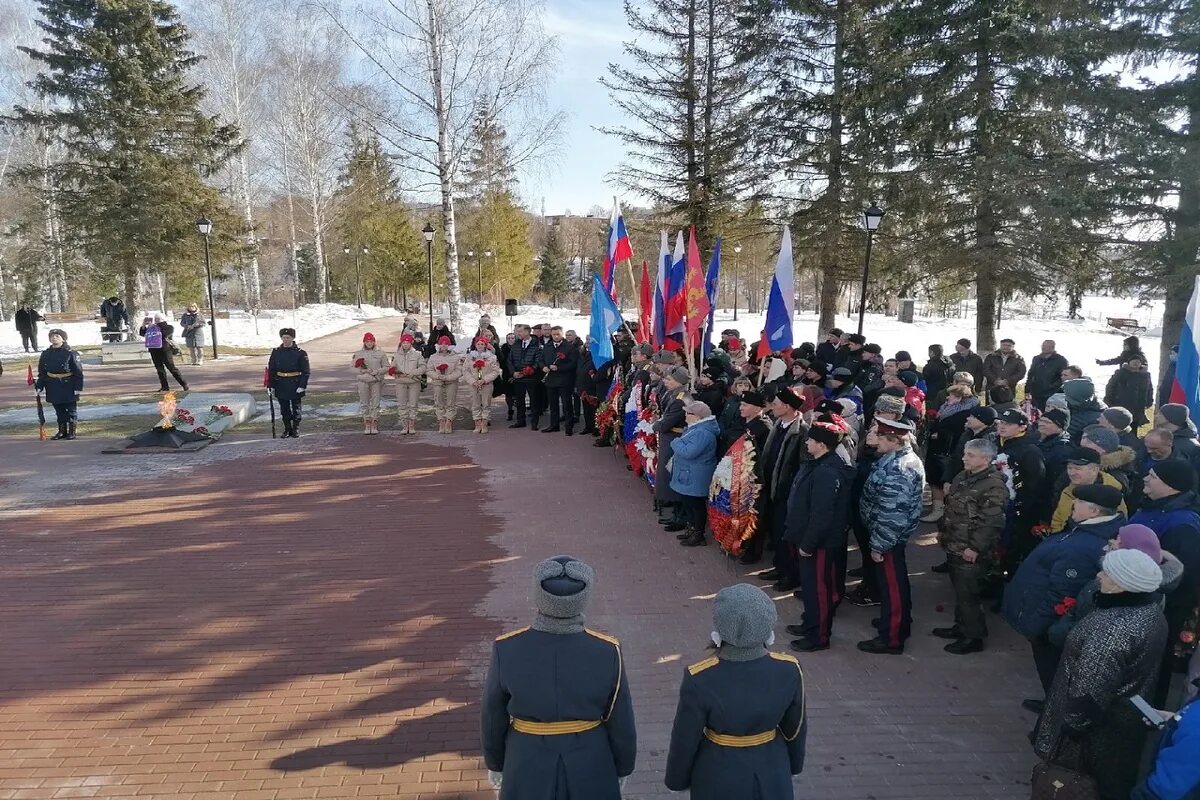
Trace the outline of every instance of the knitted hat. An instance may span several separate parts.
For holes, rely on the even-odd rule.
[[[866,337],[863,335],[858,333],[850,335],[849,340],[850,343],[856,344],[861,346],[866,344]]]
[[[1076,499],[1090,503],[1100,508],[1114,511],[1119,508],[1123,500],[1121,492],[1118,488],[1101,483],[1076,487],[1074,493]]]
[[[541,562],[534,569],[531,599],[540,614],[551,619],[568,620],[582,617],[590,596],[595,577],[593,569],[585,563],[570,556],[557,556]]]
[[[912,360],[910,353],[908,351],[900,350],[895,355],[895,359],[897,362],[908,361]]]
[[[829,399],[821,399],[816,405],[813,410],[819,414],[837,414],[841,413],[841,405],[836,401]]]
[[[1169,487],[1180,492],[1185,492],[1194,490],[1196,483],[1196,471],[1187,461],[1176,459],[1168,459],[1157,464],[1150,470],[1157,478]]]
[[[665,375],[681,385],[687,385],[691,380],[691,374],[687,369],[681,366],[676,366],[667,370]]]
[[[868,353],[879,355],[883,352],[881,346],[875,343],[869,343],[864,346],[863,350]]]
[[[55,328],[48,331],[48,338],[53,336],[57,334],[62,338],[65,343],[68,339],[67,334],[63,329],[59,328]]]
[[[827,365],[819,362],[810,362],[806,369],[816,374],[820,380],[825,379],[828,373]]]
[[[279,337],[288,336],[295,338],[296,336],[296,332],[294,328],[286,327],[279,330]]]
[[[1119,528],[1117,538],[1121,549],[1137,550],[1146,554],[1157,564],[1161,564],[1163,560],[1161,544],[1157,534],[1147,526],[1139,524],[1129,524]]]
[[[449,346],[452,344],[451,339],[447,336],[440,336],[437,341],[436,344],[440,346]]]
[[[972,344],[970,339],[965,338],[961,338],[955,343],[958,345],[970,349]]]
[[[1069,414],[1069,403],[1065,394],[1060,391],[1050,396],[1046,402],[1046,407],[1047,411],[1054,409],[1063,410]]]
[[[1086,402],[1094,399],[1095,393],[1094,386],[1090,378],[1083,377],[1069,380],[1063,383],[1062,390],[1069,402],[1080,403]]]
[[[804,398],[790,387],[783,387],[776,395],[776,399],[797,410],[801,410],[804,405]]]
[[[1162,584],[1162,571],[1158,564],[1147,554],[1138,550],[1122,549],[1108,552],[1102,560],[1102,570],[1126,592],[1145,593],[1157,591]]]
[[[829,330],[828,334],[833,336],[840,337],[843,335],[843,331],[839,328],[836,327]]]
[[[904,383],[906,387],[916,387],[919,378],[916,372],[909,370],[905,370],[898,373],[898,378]]]
[[[1117,433],[1107,428],[1097,425],[1090,425],[1083,430],[1082,439],[1091,442],[1101,449],[1105,453],[1114,453],[1118,451],[1120,447],[1120,442]]]
[[[366,332],[363,336],[363,342],[365,343],[369,341],[374,343],[376,340],[375,336],[371,332]]]
[[[900,415],[904,413],[906,405],[903,399],[890,395],[881,395],[876,399],[875,410],[876,414],[883,413],[888,413]]]
[[[837,380],[844,383],[848,381],[853,377],[853,373],[850,369],[843,367],[837,367],[829,375],[829,379]]]
[[[977,406],[968,411],[968,416],[976,419],[989,426],[993,424],[997,418],[997,414],[993,408],[986,406]]]
[[[1133,415],[1125,408],[1118,406],[1113,406],[1104,410],[1102,413],[1103,418],[1118,431],[1125,431],[1131,428],[1133,420]]]
[[[766,407],[767,402],[760,391],[754,390],[748,390],[740,395],[741,403],[760,408]]]
[[[1161,406],[1160,410],[1164,418],[1173,425],[1179,428],[1195,427],[1190,419],[1189,410],[1186,405],[1177,403],[1169,403]]]
[[[756,586],[740,583],[720,590],[717,594],[713,605],[713,627],[722,640],[722,655],[731,655],[725,646],[750,651],[743,654],[748,658],[764,655],[766,644],[772,637],[773,630],[778,618],[775,604],[763,590]]]
[[[1070,417],[1069,412],[1059,409],[1049,409],[1038,418],[1045,419],[1049,421],[1061,430],[1066,430],[1069,425]]]
[[[937,343],[929,345],[928,350],[929,355],[933,358],[941,358],[944,354],[944,349],[942,345]]]
[[[1019,410],[1014,408],[1009,408],[997,417],[998,421],[1016,425],[1025,426],[1029,424],[1028,418],[1024,413]]]
[[[831,450],[836,448],[841,443],[843,436],[842,431],[837,427],[829,423],[821,422],[815,422],[809,430],[808,435],[811,439],[823,444]]]

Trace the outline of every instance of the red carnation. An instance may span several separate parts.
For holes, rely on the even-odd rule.
[[[534,371],[532,367],[526,365],[522,370],[521,374],[525,376],[532,375]]]
[[[556,355],[556,359],[559,360],[565,360],[566,358],[566,353],[564,352],[557,352]]]
[[[394,377],[398,374],[397,369],[394,365],[388,369],[387,374]]]
[[[478,370],[482,370],[486,365],[486,361],[482,359],[478,359],[473,362],[473,367]]]
[[[361,358],[355,359],[354,366],[357,368],[366,368],[365,359]]]
[[[1077,604],[1076,598],[1072,597],[1064,597],[1063,600],[1054,606],[1055,613],[1059,616],[1066,616]]]
[[[445,373],[448,369],[448,364],[443,363],[436,366],[436,370],[441,373]]]

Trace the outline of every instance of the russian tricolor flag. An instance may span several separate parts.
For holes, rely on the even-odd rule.
[[[790,229],[785,226],[768,300],[765,323],[758,349],[760,359],[772,352],[788,351],[793,345],[793,335],[792,326],[794,314],[795,284]]]
[[[684,348],[684,339],[686,308],[685,286],[686,278],[686,253],[683,232],[680,231],[677,236],[666,283],[664,295],[664,304],[665,336],[663,344],[670,351]]]
[[[1175,375],[1170,394],[1170,402],[1188,405],[1191,419],[1200,419],[1200,275],[1195,280],[1194,290],[1189,302],[1181,331]]]
[[[617,263],[634,257],[626,226],[615,197],[609,228],[607,252],[603,265],[602,281],[606,290],[611,298],[616,301],[615,271]]]
[[[660,237],[660,251],[658,261],[658,267],[654,287],[653,334],[652,344],[657,348],[664,347],[666,339],[665,310],[665,300],[667,288],[667,282],[671,266],[671,255],[667,230],[662,230]]]

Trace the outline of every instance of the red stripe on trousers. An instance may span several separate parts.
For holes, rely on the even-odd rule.
[[[815,552],[816,566],[818,609],[818,643],[827,645],[829,637],[828,633],[830,626],[827,619],[828,611],[827,584],[825,572],[826,551],[819,547]]]
[[[893,553],[885,553],[883,563],[885,580],[890,602],[888,625],[889,635],[888,642],[889,646],[898,647],[902,645],[900,630],[903,615]]]

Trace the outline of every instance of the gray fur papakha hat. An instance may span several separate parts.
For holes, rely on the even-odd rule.
[[[775,605],[763,590],[750,584],[742,583],[721,589],[716,596],[713,609],[713,624],[723,643],[743,648],[763,647],[770,638],[777,620],[777,611]]]
[[[556,619],[569,619],[582,616],[589,600],[595,577],[593,569],[585,563],[571,556],[557,556],[539,563],[534,570],[531,597],[534,605],[543,616]]]

